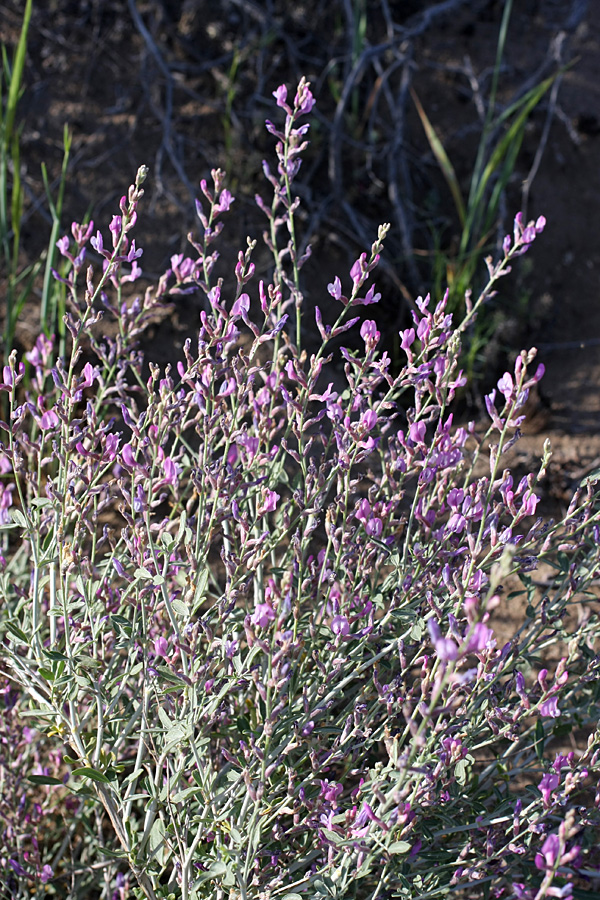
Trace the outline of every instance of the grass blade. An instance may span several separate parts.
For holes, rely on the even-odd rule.
[[[25,8],[22,27],[9,80],[9,87],[4,124],[5,129],[4,136],[5,149],[9,146],[11,141],[18,101],[21,93],[21,85],[26,56],[27,38],[32,9],[32,0],[27,0]]]
[[[466,219],[466,214],[464,202],[461,191],[455,171],[442,143],[421,104],[415,92],[411,87],[411,94],[431,148],[452,194],[461,225],[464,227]]]
[[[500,193],[514,169],[516,158],[523,136],[528,117],[554,82],[556,75],[552,75],[534,88],[524,96],[518,104],[521,108],[520,112],[502,137],[495,146],[476,186],[475,192],[469,205],[469,212],[461,243],[461,252],[466,252],[472,234],[476,232],[483,213],[486,188],[492,178],[504,161],[503,174],[500,180],[501,188],[495,192],[496,204]],[[488,213],[492,214],[493,209],[490,204]]]

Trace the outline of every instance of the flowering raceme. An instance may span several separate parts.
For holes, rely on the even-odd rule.
[[[11,734],[0,742],[0,809],[8,825],[0,871],[18,900],[81,878],[88,895],[202,898],[418,898],[460,891],[468,898],[568,896],[574,885],[594,882],[599,800],[591,800],[600,775],[597,633],[594,589],[598,576],[599,497],[592,475],[580,486],[561,521],[550,524],[537,515],[549,449],[538,470],[516,478],[507,467],[507,450],[517,441],[527,393],[543,374],[534,350],[521,352],[485,400],[489,422],[456,424],[451,403],[466,379],[460,368],[460,337],[512,264],[543,231],[543,217],[528,225],[519,215],[496,263],[488,260],[489,282],[462,322],[453,322],[444,298],[418,297],[410,326],[400,331],[401,365],[392,365],[372,309],[381,296],[373,281],[389,225],[347,271],[322,287],[331,302],[314,311],[320,346],[311,350],[303,320],[303,267],[311,250],[299,251],[296,186],[315,98],[304,78],[293,95],[282,85],[273,93],[281,122],[266,123],[275,140],[275,164],[263,163],[270,198],[256,197],[274,267],[257,285],[253,240],[239,253],[231,277],[220,276],[217,242],[235,202],[218,168],[195,206],[202,235],[189,234],[190,255],[174,254],[165,273],[136,297],[141,249],[133,239],[147,171],[142,167],[106,231],[77,224],[57,243],[66,265],[68,355],[60,360],[54,339],[40,336],[24,362],[12,353],[1,382],[8,413],[1,425],[0,479],[2,671],[11,675],[11,701],[31,731],[11,719]],[[192,291],[200,298],[199,332],[164,371],[141,352],[143,330]],[[519,627],[506,639],[506,600],[523,601]],[[40,805],[17,784],[20,764],[44,798]],[[83,272],[88,245],[101,259]],[[342,337],[351,329],[359,339],[350,350]],[[19,830],[20,795],[29,831]],[[116,327],[97,329],[103,313]]]

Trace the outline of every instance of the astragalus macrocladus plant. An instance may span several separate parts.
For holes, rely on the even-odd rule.
[[[28,721],[61,749],[67,789],[105,820],[96,844],[102,896],[122,896],[126,877],[147,898],[429,898],[464,889],[463,897],[570,897],[571,886],[593,878],[599,764],[597,620],[593,588],[598,572],[598,506],[593,477],[579,489],[561,523],[536,519],[536,486],[548,462],[517,482],[502,462],[517,437],[527,393],[543,374],[533,350],[521,353],[486,401],[490,428],[454,424],[451,403],[464,378],[458,368],[460,336],[505,273],[545,226],[517,218],[498,263],[489,262],[489,283],[462,323],[419,297],[412,326],[400,333],[406,364],[394,374],[376,323],[362,312],[379,298],[372,280],[388,225],[345,276],[326,286],[315,314],[322,347],[310,356],[301,348],[302,296],[293,188],[314,99],[304,80],[289,105],[284,86],[274,93],[286,122],[267,126],[277,139],[277,170],[264,166],[274,197],[257,200],[268,218],[267,241],[274,255],[273,282],[255,284],[251,240],[230,283],[213,278],[222,217],[234,202],[218,169],[197,206],[204,237],[190,237],[196,256],[173,256],[171,268],[143,297],[125,300],[124,287],[138,278],[140,251],[131,238],[146,172],[143,166],[106,235],[78,225],[58,245],[72,265],[68,276],[70,356],[56,360],[52,343],[42,336],[24,362],[12,355],[3,377],[11,418],[2,424],[2,657],[7,673],[28,699]],[[198,339],[164,372],[139,352],[139,334],[179,291],[203,296]],[[494,609],[506,602],[506,586],[525,597],[522,621],[502,647],[494,632]],[[361,333],[361,353],[341,348],[347,387],[336,391],[326,376],[338,337],[351,328]],[[57,855],[40,861],[60,897],[74,864]],[[554,568],[542,591],[535,583],[535,569],[543,562]],[[104,263],[85,267],[88,244]],[[117,327],[98,332],[103,312]],[[93,836],[78,835],[88,849]]]

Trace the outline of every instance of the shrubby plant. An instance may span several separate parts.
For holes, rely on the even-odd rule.
[[[6,687],[0,762],[3,847],[0,868],[8,896],[195,898],[419,898],[443,896],[523,898],[568,897],[597,884],[599,658],[597,648],[598,497],[593,476],[580,486],[560,523],[537,518],[537,486],[548,462],[518,480],[503,464],[517,438],[528,391],[543,375],[533,350],[522,352],[486,400],[490,427],[454,423],[451,402],[464,377],[457,367],[461,336],[515,258],[526,252],[545,225],[517,218],[483,292],[458,325],[440,304],[419,297],[413,325],[400,334],[406,363],[395,375],[368,307],[379,299],[372,278],[388,226],[345,276],[326,286],[314,314],[322,346],[312,354],[301,348],[302,298],[293,188],[314,99],[304,80],[290,103],[284,86],[274,93],[284,124],[266,124],[276,139],[277,169],[264,165],[272,197],[256,199],[267,218],[266,240],[274,256],[273,281],[256,283],[250,240],[230,283],[215,278],[216,243],[233,200],[218,169],[197,206],[203,237],[190,236],[194,254],[173,256],[169,271],[140,297],[126,299],[141,272],[134,232],[147,171],[143,166],[105,234],[78,223],[57,245],[67,261],[69,355],[59,359],[52,340],[42,336],[22,361],[13,351],[2,378],[11,413],[2,425],[2,663]],[[203,296],[198,340],[164,371],[141,355],[138,340],[149,323],[188,291]],[[508,642],[498,641],[495,618],[510,596],[523,599],[522,621]],[[327,375],[333,355],[344,359],[345,387],[341,391]],[[354,328],[365,348],[351,353],[338,339]],[[87,264],[90,247],[103,264]]]

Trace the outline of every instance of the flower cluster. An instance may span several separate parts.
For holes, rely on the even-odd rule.
[[[276,137],[277,170],[264,163],[273,201],[256,200],[268,219],[273,276],[256,284],[252,240],[239,255],[232,279],[215,278],[217,240],[234,201],[217,169],[196,207],[204,237],[190,236],[191,256],[177,255],[156,285],[133,299],[141,252],[132,238],[147,172],[143,166],[110,225],[111,241],[77,223],[58,245],[67,263],[69,354],[63,360],[43,335],[22,362],[13,354],[2,376],[9,414],[0,425],[1,657],[23,720],[0,745],[45,796],[23,800],[27,825],[15,820],[22,785],[4,775],[0,786],[6,848],[1,863],[17,898],[86,874],[88,889],[121,900],[130,888],[146,898],[365,898],[441,896],[454,889],[497,898],[563,896],[598,877],[594,846],[599,820],[600,737],[596,703],[600,676],[594,587],[598,578],[600,513],[594,478],[581,485],[558,524],[536,516],[548,451],[539,470],[517,479],[503,463],[518,435],[527,393],[542,375],[533,350],[521,353],[485,400],[490,422],[456,424],[452,401],[465,380],[459,368],[461,334],[511,265],[543,230],[543,219],[526,226],[519,215],[497,263],[489,262],[489,282],[461,323],[454,323],[444,299],[417,298],[412,325],[399,335],[406,363],[394,371],[375,319],[362,314],[380,298],[372,282],[388,227],[383,225],[370,250],[326,288],[336,310],[331,326],[314,310],[322,347],[310,356],[302,348],[301,262],[293,192],[314,99],[303,79],[291,104],[284,86],[274,93],[286,122],[266,127]],[[142,355],[140,337],[149,322],[168,312],[178,293],[194,291],[202,298],[198,335],[164,371]],[[508,642],[500,638],[499,619],[509,593],[523,599],[522,621]],[[328,374],[333,352],[340,354],[347,382],[342,389]],[[364,351],[335,346],[350,328],[360,335]],[[57,816],[47,828],[47,808],[65,811],[64,834]],[[88,243],[102,263],[83,268]],[[102,314],[116,325],[98,332]]]

